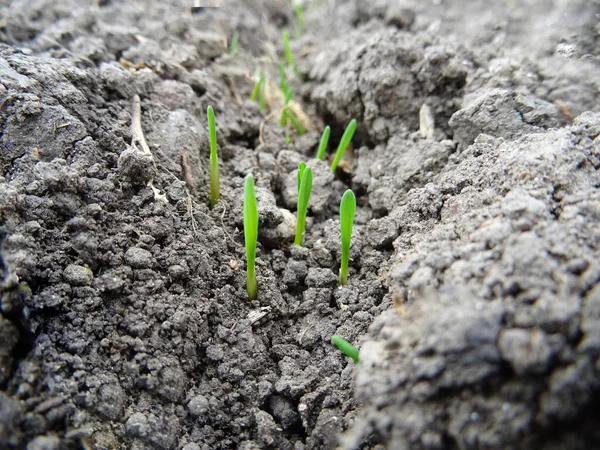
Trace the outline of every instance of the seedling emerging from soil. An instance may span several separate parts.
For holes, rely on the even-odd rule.
[[[236,52],[238,48],[239,42],[239,36],[238,32],[235,32],[232,38],[230,46],[230,49],[232,53]]]
[[[347,284],[348,269],[350,250],[352,231],[356,207],[356,201],[355,196],[352,190],[348,189],[343,196],[340,205],[340,218],[341,240],[341,263],[339,275],[339,282],[341,286]]]
[[[297,224],[294,245],[302,245],[304,240],[305,225],[306,221],[307,209],[312,187],[312,169],[303,162],[300,162],[298,170],[298,191],[297,214]]]
[[[358,349],[351,344],[340,336],[335,335],[331,338],[334,345],[347,356],[353,359],[357,364],[359,361],[359,353]]]
[[[330,133],[330,126],[326,126],[323,132],[317,154],[317,158],[323,161],[327,147],[329,141]]]
[[[217,153],[216,131],[215,118],[212,106],[208,106],[207,112],[209,132],[210,152],[210,205],[212,209],[220,200],[220,190],[219,169]]]
[[[260,71],[257,71],[258,80],[256,82],[253,88],[251,95],[251,100],[254,101],[259,100],[259,106],[261,111],[265,109],[266,105],[266,97],[265,92],[266,78],[260,74]]]
[[[354,135],[357,125],[356,119],[352,119],[345,130],[334,157],[331,168],[332,172],[335,172],[339,163],[341,159],[352,139]]]
[[[247,265],[247,291],[249,300],[255,300],[257,296],[257,284],[255,270],[255,261],[258,230],[258,216],[256,200],[254,188],[254,179],[252,174],[248,174],[245,179],[244,190],[244,204],[243,208],[244,218],[244,229]]]

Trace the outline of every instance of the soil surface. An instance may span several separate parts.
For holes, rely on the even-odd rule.
[[[600,44],[600,2],[596,0],[386,0],[317,0],[304,3],[304,24],[286,0],[222,0],[219,7],[193,8],[181,0],[113,0],[81,1],[17,0],[0,5],[0,448],[36,450],[103,449],[587,449],[600,447]],[[258,300],[248,302],[242,213],[243,179],[251,171],[256,179],[260,226],[257,256]],[[357,195],[348,286],[338,287],[340,252],[339,200],[350,187]],[[314,177],[304,246],[294,246],[298,162],[312,166]],[[205,109],[211,104],[216,112],[222,200],[209,209],[209,143]],[[291,106],[307,133],[280,124],[283,94],[280,89],[279,62],[285,60],[282,31],[289,29],[294,65],[283,65],[294,96]],[[346,125],[354,117],[359,123],[352,145],[334,174],[328,166]],[[360,348],[360,363],[355,363],[331,345],[335,333]],[[251,99],[257,68],[265,75],[265,109]],[[326,161],[314,159],[323,126],[333,129]]]

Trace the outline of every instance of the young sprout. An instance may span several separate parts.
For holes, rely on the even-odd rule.
[[[330,126],[326,126],[323,132],[317,154],[317,158],[323,161],[327,147],[329,141],[330,133]]]
[[[280,125],[282,126],[286,126],[288,118],[288,112],[287,108],[290,101],[293,97],[293,91],[289,86],[285,92],[284,90],[285,94],[284,107],[281,114],[280,121]]]
[[[331,339],[334,345],[347,356],[353,359],[357,364],[359,361],[359,352],[357,348],[341,337],[337,335],[333,335]]]
[[[287,79],[285,70],[285,66],[283,62],[280,62],[279,66],[280,78],[280,87],[282,92],[287,93],[289,88],[287,81]]]
[[[214,112],[212,106],[208,106],[207,112],[209,132],[210,152],[210,205],[212,209],[220,200],[220,191],[219,168],[217,153],[216,130]]]
[[[298,190],[297,213],[297,224],[294,245],[303,245],[307,210],[312,187],[312,169],[303,162],[300,162],[298,170]]]
[[[244,189],[244,199],[243,214],[245,242],[247,263],[247,291],[249,300],[255,300],[257,296],[257,284],[255,270],[255,261],[258,230],[258,216],[256,200],[254,188],[254,179],[252,174],[248,174],[245,178]]]
[[[296,28],[296,37],[299,37],[303,28],[304,28],[305,23],[304,16],[304,10],[302,4],[298,3],[295,6],[295,12],[297,17],[298,23],[297,27]]]
[[[264,110],[266,106],[266,101],[265,90],[266,78],[261,74],[259,70],[257,70],[257,74],[258,78],[253,88],[251,95],[251,100],[254,101],[259,100],[259,105],[261,110]]]
[[[339,275],[339,281],[340,285],[347,285],[348,268],[352,231],[354,218],[356,207],[356,201],[355,196],[352,190],[348,189],[343,195],[340,205],[340,219],[341,241],[341,263]]]
[[[287,118],[289,119],[292,124],[296,129],[299,135],[303,135],[305,134],[305,130],[304,129],[297,118],[296,117],[289,109],[284,109]]]
[[[230,45],[230,49],[232,53],[236,52],[238,48],[239,42],[239,35],[237,31],[236,31],[233,36]]]
[[[331,167],[332,172],[335,172],[339,163],[341,159],[352,139],[354,135],[357,125],[356,119],[352,119],[345,130],[334,157]]]
[[[295,68],[295,63],[291,48],[289,34],[289,32],[286,28],[282,33],[283,40],[284,46],[284,52],[285,58],[290,67]]]

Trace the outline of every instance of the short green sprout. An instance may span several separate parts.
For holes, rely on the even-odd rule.
[[[345,130],[337,149],[331,167],[332,172],[335,172],[340,161],[342,157],[350,143],[353,137],[356,130],[357,124],[356,119],[352,119]]]
[[[251,95],[251,100],[254,101],[259,100],[259,106],[261,110],[264,110],[266,106],[266,98],[265,91],[266,79],[258,69],[257,72],[257,80],[254,85]]]
[[[327,147],[329,141],[330,133],[330,126],[326,126],[323,132],[317,154],[317,158],[323,161]]]
[[[220,200],[220,189],[219,168],[217,152],[216,131],[215,118],[212,106],[208,106],[207,113],[209,131],[210,153],[210,205],[212,209]]]
[[[289,103],[293,97],[293,90],[287,86],[287,90],[283,91],[285,92],[284,107],[281,114],[280,120],[280,124],[281,126],[285,126],[287,125],[288,117],[288,113],[287,108]]]
[[[297,213],[297,224],[294,245],[303,245],[304,237],[307,211],[309,201],[312,187],[312,169],[303,162],[300,162],[298,170],[298,190]]]
[[[248,174],[245,178],[244,189],[244,198],[243,213],[245,242],[247,265],[247,291],[249,300],[255,300],[257,297],[257,283],[255,271],[255,261],[258,232],[258,215],[257,206],[254,188],[254,179],[252,174]]]
[[[333,335],[331,339],[333,344],[341,351],[347,356],[353,359],[357,364],[359,361],[359,352],[357,348],[341,337],[337,335]]]
[[[239,43],[239,33],[236,31],[233,36],[230,45],[230,50],[232,53],[237,51]]]
[[[352,231],[356,207],[356,199],[352,190],[348,189],[343,195],[340,205],[340,219],[341,241],[341,263],[339,275],[339,281],[340,285],[347,285],[348,268]]]
[[[285,111],[286,116],[290,121],[294,127],[297,131],[299,135],[304,135],[305,131],[303,127],[297,118],[292,112],[287,109]]]

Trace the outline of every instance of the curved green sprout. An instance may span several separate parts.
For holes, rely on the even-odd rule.
[[[254,179],[252,174],[248,174],[245,179],[244,188],[244,207],[243,205],[245,243],[247,263],[247,291],[249,300],[255,300],[257,297],[257,284],[255,270],[255,261],[258,232],[258,216],[256,200],[254,188]]]
[[[217,152],[216,131],[214,112],[212,106],[208,106],[207,110],[208,124],[209,130],[210,152],[210,205],[212,209],[220,200],[220,189],[219,168]]]
[[[294,245],[302,245],[304,240],[305,225],[308,205],[312,187],[312,169],[303,162],[300,162],[298,170],[298,191],[297,214],[297,224]]]
[[[356,207],[356,199],[352,190],[348,189],[343,196],[340,205],[340,219],[341,241],[341,263],[339,275],[339,282],[341,286],[347,284],[348,268],[352,231],[354,218]]]
[[[335,172],[339,163],[341,159],[352,139],[356,130],[357,124],[356,119],[352,119],[346,128],[336,151],[331,167],[332,172]]]
[[[334,334],[331,339],[334,345],[347,356],[353,359],[357,364],[359,361],[359,350],[347,341],[341,337]]]
[[[323,161],[327,147],[329,141],[330,133],[330,126],[326,126],[323,132],[317,154],[317,158]]]

